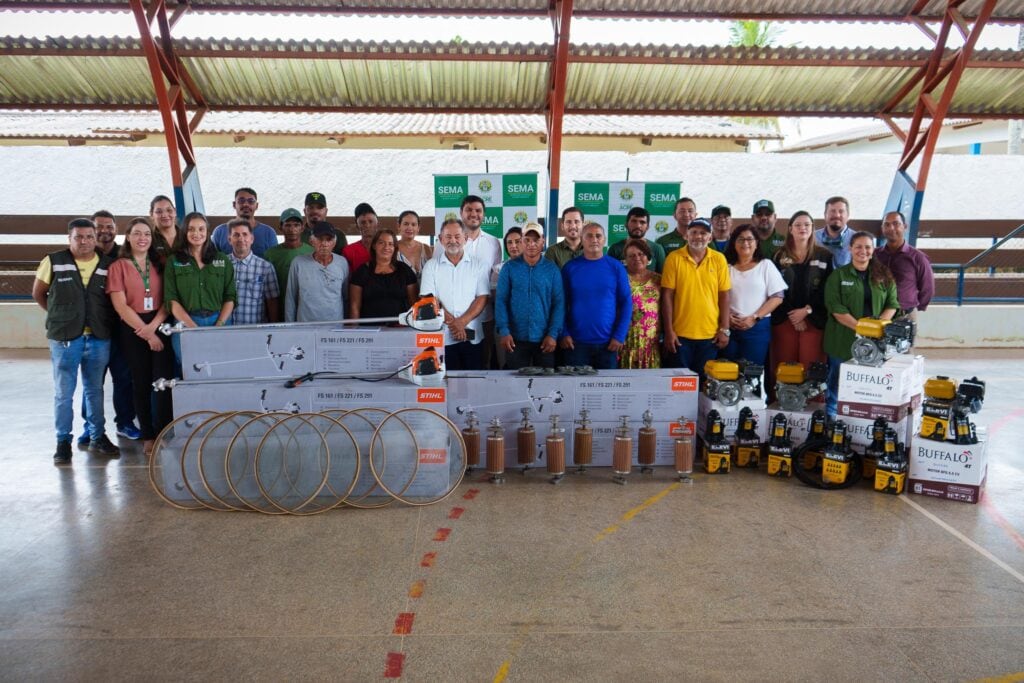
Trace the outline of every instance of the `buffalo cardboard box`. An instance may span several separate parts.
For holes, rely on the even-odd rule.
[[[978,443],[960,445],[944,441],[935,441],[915,435],[910,453],[908,490],[913,493],[969,503],[978,503],[983,495],[987,477],[987,442],[980,438]]]

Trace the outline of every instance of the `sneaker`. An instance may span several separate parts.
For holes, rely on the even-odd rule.
[[[88,448],[89,452],[98,455],[109,457],[119,457],[120,453],[119,448],[112,443],[104,433],[100,438],[90,441]]]
[[[88,431],[80,436],[77,440],[77,445],[79,449],[85,449],[89,447],[90,437]]]
[[[116,429],[116,434],[121,437],[131,440],[138,440],[142,437],[140,430],[134,426],[135,425],[130,423],[123,426],[118,426]]]
[[[53,457],[53,461],[55,465],[67,465],[71,463],[72,457],[71,442],[59,441],[57,445],[56,451]]]

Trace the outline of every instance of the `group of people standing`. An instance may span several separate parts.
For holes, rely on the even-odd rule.
[[[849,204],[842,196],[826,200],[824,227],[815,231],[810,213],[795,212],[784,236],[775,230],[775,208],[769,199],[755,202],[750,221],[733,229],[730,208],[715,206],[710,221],[698,217],[695,201],[683,197],[675,205],[676,229],[654,241],[645,238],[651,217],[644,208],[633,208],[626,219],[629,238],[608,247],[606,229],[574,206],[563,210],[559,223],[563,239],[545,250],[544,230],[536,222],[508,230],[503,242],[481,230],[486,206],[480,196],[464,196],[458,217],[447,217],[438,228],[436,250],[419,240],[419,217],[413,210],[400,213],[395,230],[382,228],[371,205],[359,203],[353,215],[361,239],[349,244],[344,233],[327,221],[327,198],[317,191],[306,195],[303,210],[287,209],[280,216],[281,243],[274,227],[256,221],[257,193],[240,187],[233,198],[235,218],[211,230],[206,215],[190,212],[179,224],[174,203],[163,194],[152,199],[149,216],[130,219],[119,247],[115,217],[105,210],[69,223],[69,247],[44,257],[37,270],[32,297],[44,309],[54,375],[57,465],[71,462],[73,397],[80,370],[83,384],[85,431],[78,444],[98,456],[117,457],[119,450],[104,433],[103,384],[108,367],[113,377],[117,435],[142,440],[147,454],[172,415],[170,392],[152,392],[153,380],[181,375],[180,335],[164,336],[160,325],[173,320],[186,327],[395,318],[412,306],[421,293],[437,296],[444,310],[445,361],[449,369],[521,368],[527,366],[590,365],[598,369],[684,367],[701,374],[706,361],[716,357],[749,359],[773,368],[778,362],[828,360],[835,370],[848,358],[856,320],[864,315],[887,319],[926,308],[933,292],[928,258],[905,242],[906,219],[897,212],[886,213],[881,228],[888,245],[876,251],[873,234],[848,228]]]

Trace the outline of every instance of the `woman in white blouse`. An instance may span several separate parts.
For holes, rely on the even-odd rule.
[[[743,359],[762,365],[766,362],[771,334],[771,312],[782,303],[784,292],[788,287],[774,263],[763,256],[760,246],[760,240],[754,227],[749,224],[743,224],[734,229],[725,250],[725,256],[730,268],[731,289],[730,294],[730,342],[719,356],[730,359]]]

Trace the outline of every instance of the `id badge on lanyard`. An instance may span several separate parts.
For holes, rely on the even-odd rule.
[[[145,312],[151,312],[154,308],[154,301],[151,295],[150,290],[146,289],[143,303],[143,307]]]

